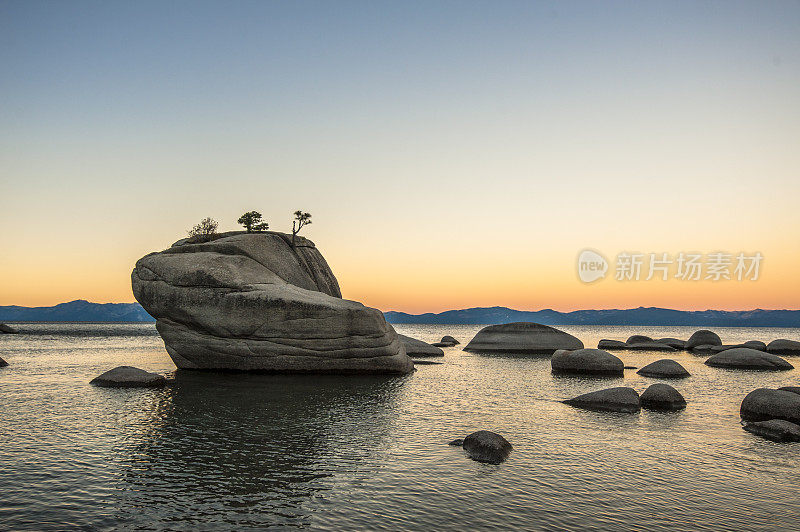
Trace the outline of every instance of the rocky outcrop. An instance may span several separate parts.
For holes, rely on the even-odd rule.
[[[686,402],[682,395],[673,387],[667,384],[661,383],[657,383],[650,386],[641,394],[640,401],[642,408],[654,410],[666,410],[671,411],[684,409],[686,406]]]
[[[647,377],[660,378],[682,378],[690,376],[690,374],[679,362],[669,359],[661,359],[646,365],[636,372],[639,374]]]
[[[18,332],[17,330],[3,323],[0,323],[0,333],[7,334],[17,334]]]
[[[661,338],[654,341],[657,343],[667,345],[677,350],[682,350],[686,349],[686,341],[674,338]]]
[[[175,364],[184,369],[218,369],[313,373],[408,373],[414,368],[393,328],[387,324],[381,312],[356,302],[342,299],[337,280],[325,260],[310,240],[300,237],[291,246],[291,236],[275,232],[253,233],[232,232],[201,239],[187,239],[177,242],[169,249],[148,255],[138,261],[132,275],[133,295],[156,320],[156,325]]]
[[[706,365],[714,367],[755,370],[774,371],[791,370],[794,366],[776,355],[747,348],[734,348],[715,354],[705,361]]]
[[[159,387],[166,385],[166,379],[162,375],[151,373],[141,369],[129,366],[120,366],[102,374],[91,381],[90,384],[101,387],[127,388],[138,387]]]
[[[800,342],[786,339],[778,339],[770,342],[766,347],[766,351],[773,354],[788,356],[800,356]]]
[[[548,326],[530,322],[517,322],[507,324],[487,326],[480,330],[463,350],[470,352],[485,352],[517,354],[551,354],[560,349],[583,349],[583,343],[578,339],[567,333]]]
[[[485,463],[498,464],[502,462],[506,459],[513,448],[511,444],[502,436],[494,432],[482,430],[473,433],[461,440],[460,439],[452,441],[449,445],[458,446],[462,446],[469,456],[474,460]]]
[[[707,345],[710,346],[722,345],[722,342],[719,336],[714,332],[707,330],[699,330],[693,333],[686,343],[686,349],[693,350],[699,346]]]
[[[440,357],[444,356],[443,350],[430,344],[414,338],[399,334],[397,335],[405,348],[407,355],[411,357]]]
[[[629,413],[634,413],[640,411],[640,399],[638,394],[633,388],[625,387],[617,387],[588,393],[562,402],[571,406],[585,409]]]
[[[603,350],[618,350],[625,349],[628,347],[626,343],[621,341],[615,340],[605,339],[601,339],[598,343],[597,348]]]
[[[783,420],[775,419],[772,420],[746,423],[742,428],[746,431],[772,441],[781,442],[795,442],[800,441],[800,425]]]
[[[749,393],[742,402],[740,412],[742,419],[749,421],[763,421],[773,419],[781,419],[795,423],[800,423],[800,395],[789,391],[760,388]]]
[[[624,364],[622,360],[615,356],[605,351],[598,349],[581,349],[573,351],[561,350],[555,352],[551,358],[551,366],[553,374],[575,374],[621,376],[624,374]]]
[[[627,339],[626,344],[630,345],[634,344],[649,343],[653,343],[654,341],[653,339],[647,336],[641,335],[632,335]]]

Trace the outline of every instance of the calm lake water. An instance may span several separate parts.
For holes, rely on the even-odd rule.
[[[684,353],[616,352],[628,365],[639,366],[666,356],[680,361],[693,375],[688,379],[670,382],[686,396],[689,408],[679,413],[612,414],[577,410],[556,401],[594,390],[626,384],[641,392],[655,380],[626,369],[624,378],[554,377],[550,372],[549,359],[476,355],[449,347],[441,365],[428,365],[405,377],[279,376],[177,372],[174,386],[156,391],[92,388],[87,381],[109,368],[125,364],[167,374],[175,370],[152,324],[20,324],[21,335],[0,335],[0,356],[11,364],[0,371],[0,530],[130,529],[195,530],[286,528],[354,530],[570,529],[575,530],[797,530],[800,517],[800,444],[775,444],[742,431],[738,411],[742,398],[753,388],[800,384],[799,371],[767,373],[714,369],[703,365],[705,358]],[[515,448],[508,460],[499,466],[476,463],[446,442],[483,428],[504,434]],[[624,339],[633,334],[687,338],[695,328],[562,327],[592,347],[602,338]],[[465,344],[481,326],[398,325],[397,331],[431,342],[449,333]],[[715,328],[725,343],[779,338],[800,339],[800,329]],[[800,368],[800,358],[787,359]]]

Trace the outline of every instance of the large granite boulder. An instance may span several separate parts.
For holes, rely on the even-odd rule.
[[[162,375],[151,373],[141,369],[129,366],[120,366],[102,374],[90,381],[90,384],[101,387],[127,388],[138,387],[159,387],[166,385],[166,379]]]
[[[671,411],[684,409],[686,406],[686,402],[682,395],[673,387],[664,383],[655,383],[648,387],[640,396],[640,401],[642,408],[654,410],[667,410]]]
[[[778,442],[795,442],[800,441],[800,425],[783,420],[777,419],[746,423],[742,428],[746,431],[770,440]]]
[[[662,378],[682,378],[690,376],[690,374],[681,364],[674,360],[668,359],[661,359],[648,364],[636,372],[639,374],[647,377]]]
[[[710,346],[722,345],[722,342],[719,336],[714,332],[707,330],[698,330],[690,336],[686,343],[686,349],[692,350],[699,346],[709,345]]]
[[[579,339],[567,333],[552,327],[530,322],[517,322],[513,323],[487,326],[480,330],[470,342],[465,346],[464,351],[475,352],[494,352],[528,354],[551,354],[560,349],[581,349],[585,346]]]
[[[770,342],[766,347],[766,351],[770,353],[781,355],[800,356],[800,342],[786,339],[778,339]]]
[[[449,445],[461,446],[473,460],[486,463],[498,464],[504,461],[508,456],[513,447],[504,437],[494,432],[482,430],[473,433],[467,436],[462,440],[455,440]]]
[[[638,394],[633,388],[625,387],[617,387],[588,393],[562,402],[571,406],[587,409],[628,413],[640,412],[640,399]]]
[[[734,348],[717,353],[705,361],[706,365],[714,367],[755,370],[774,371],[791,370],[794,366],[776,355],[748,348]]]
[[[615,356],[605,351],[598,349],[579,349],[574,351],[562,350],[556,351],[551,358],[551,364],[552,372],[556,374],[575,374],[598,375],[623,376],[624,372],[624,364],[622,360]]]
[[[620,350],[625,349],[628,347],[626,343],[621,341],[608,339],[601,339],[598,343],[597,348],[603,350]]]
[[[417,339],[399,334],[398,336],[405,349],[408,356],[413,357],[439,357],[444,356],[444,351],[441,349],[432,345]]]
[[[800,395],[789,391],[760,388],[749,393],[741,403],[740,414],[743,419],[749,421],[763,421],[773,419],[781,419],[795,423],[800,423]]]
[[[387,324],[381,312],[356,302],[342,299],[337,280],[325,260],[311,241],[299,236],[293,246],[290,235],[274,232],[254,233],[232,232],[201,238],[183,239],[164,251],[147,255],[138,261],[132,275],[133,295],[156,320],[156,326],[165,343],[167,351],[179,369],[218,369],[313,373],[408,373],[414,368],[393,328]]]
[[[9,334],[17,334],[18,332],[17,330],[5,324],[1,323],[0,324],[0,333]]]

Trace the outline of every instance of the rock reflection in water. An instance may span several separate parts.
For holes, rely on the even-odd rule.
[[[396,417],[397,396],[405,381],[403,377],[367,376],[354,377],[249,375],[177,371],[174,385],[157,401],[140,425],[143,434],[128,439],[132,444],[118,449],[124,471],[121,476],[126,496],[122,497],[117,519],[134,525],[139,518],[138,508],[158,506],[158,520],[170,527],[222,524],[239,526],[265,522],[265,514],[271,514],[267,520],[281,525],[302,525],[304,520],[303,503],[326,489],[319,479],[346,471],[349,479],[368,474],[385,451],[388,435]],[[152,526],[154,516],[150,513],[141,525]],[[168,502],[178,489],[187,495]]]

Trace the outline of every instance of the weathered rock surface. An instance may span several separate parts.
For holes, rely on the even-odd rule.
[[[715,354],[705,361],[706,365],[713,367],[773,371],[790,370],[794,368],[791,364],[776,355],[747,348],[734,348]]]
[[[141,369],[129,366],[120,366],[102,374],[91,381],[90,384],[101,387],[131,388],[132,387],[159,387],[166,385],[166,379],[162,375],[151,373]]]
[[[615,356],[605,351],[598,349],[579,349],[574,351],[562,350],[556,351],[551,358],[551,364],[552,372],[558,374],[579,374],[598,375],[621,376],[624,374],[624,364],[622,360]]]
[[[1,323],[0,324],[0,333],[9,334],[17,334],[18,332],[17,330],[5,324]]]
[[[686,407],[686,402],[682,395],[673,387],[667,384],[661,383],[655,383],[647,388],[642,394],[640,398],[641,407],[653,410],[679,410]]]
[[[566,404],[577,407],[586,409],[630,413],[634,413],[640,411],[640,399],[638,394],[633,388],[625,387],[617,387],[588,393],[562,402]]]
[[[413,365],[393,328],[387,324],[381,312],[356,302],[342,299],[337,280],[325,260],[310,240],[300,237],[292,247],[290,235],[275,232],[253,233],[221,233],[205,239],[183,239],[164,251],[147,255],[138,261],[132,275],[133,295],[156,320],[156,325],[175,364],[184,369],[220,369],[315,373],[406,373],[413,370]]]
[[[654,341],[653,339],[647,336],[641,335],[632,335],[627,339],[626,344],[630,345],[632,344],[649,343],[653,343]]]
[[[798,394],[800,394],[800,386],[785,386],[783,387],[779,387],[778,390],[786,391]]]
[[[716,333],[708,330],[699,330],[693,333],[686,343],[686,349],[692,350],[699,346],[708,345],[713,346],[718,345],[722,345],[722,341]]]
[[[640,369],[637,373],[646,377],[665,378],[682,378],[690,376],[690,374],[679,362],[669,359],[663,359],[652,362]]]
[[[673,348],[678,350],[682,350],[686,349],[686,341],[674,338],[661,338],[654,341],[661,344],[668,345]]]
[[[800,356],[800,342],[786,339],[778,339],[770,342],[766,347],[766,351],[770,353],[781,355]]]
[[[443,350],[430,344],[414,338],[397,333],[400,340],[405,348],[407,355],[411,357],[440,357],[444,356]]]
[[[551,354],[560,349],[583,349],[583,343],[578,339],[567,333],[548,326],[530,322],[518,322],[514,323],[488,326],[480,330],[464,349],[464,351],[475,352],[496,352],[530,354]]]
[[[763,421],[773,419],[781,419],[795,423],[800,423],[800,395],[789,391],[760,388],[749,393],[742,402],[740,412],[742,419],[750,421]]]
[[[496,464],[503,462],[506,459],[513,448],[511,444],[502,436],[494,432],[482,430],[473,433],[464,438],[462,444],[463,448],[474,461]],[[451,442],[452,446],[456,442]]]
[[[746,423],[742,428],[746,431],[770,440],[778,442],[793,442],[800,441],[800,425],[783,420],[777,419],[771,419],[773,420]]]
[[[597,348],[603,350],[616,350],[627,349],[628,345],[624,342],[616,340],[605,339],[601,339],[598,343]]]

